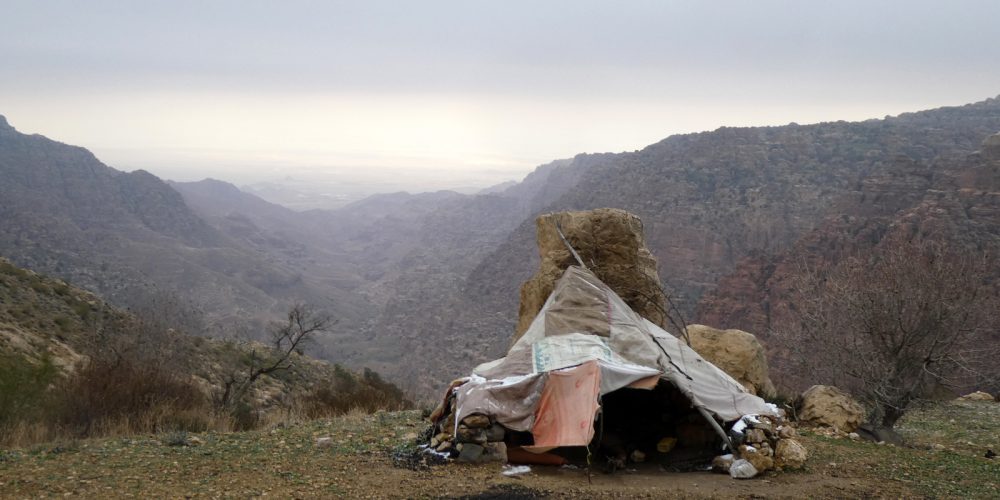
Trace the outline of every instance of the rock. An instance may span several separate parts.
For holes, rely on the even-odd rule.
[[[774,468],[774,460],[769,456],[760,452],[754,452],[742,456],[743,459],[751,463],[758,472],[760,473]]]
[[[729,470],[730,476],[735,479],[749,479],[755,477],[758,473],[755,467],[748,461],[744,459],[738,459],[733,462]]]
[[[506,431],[504,427],[498,424],[494,424],[486,430],[486,437],[489,442],[500,442],[504,440],[506,433]]]
[[[757,428],[753,428],[746,431],[746,435],[745,442],[755,444],[765,443],[767,439],[763,430]]]
[[[460,462],[469,463],[506,462],[506,445],[503,443],[491,443],[485,446],[472,443],[465,443],[462,448],[456,460]]]
[[[759,453],[763,454],[770,457],[774,456],[774,452],[769,442],[765,441],[766,442],[761,443],[759,447],[758,446]]]
[[[506,463],[507,461],[507,451],[506,444],[502,442],[497,443],[490,443],[485,446],[485,451],[483,457],[484,460],[488,461]]]
[[[963,401],[995,401],[995,398],[991,394],[981,391],[978,391],[959,397],[958,400]]]
[[[461,423],[463,425],[470,428],[486,428],[490,427],[491,423],[489,417],[481,414],[474,414],[464,418]]]
[[[783,425],[778,427],[777,432],[777,436],[781,439],[793,439],[799,436],[795,428],[789,425]]]
[[[473,443],[484,444],[488,441],[486,429],[480,428],[469,428],[463,424],[458,426],[456,437],[456,441],[463,443]]]
[[[796,440],[792,439],[783,439],[778,441],[777,446],[774,452],[774,462],[775,466],[783,468],[799,468],[803,466],[808,457],[807,451],[803,445]]]
[[[459,462],[468,463],[478,463],[478,462],[484,451],[484,447],[473,443],[465,443],[462,447],[456,460]]]
[[[320,437],[316,439],[315,444],[316,447],[323,448],[331,447],[333,445],[333,441],[332,437]]]
[[[871,441],[899,445],[903,445],[903,438],[898,432],[893,429],[880,426],[876,427],[866,423],[860,426],[857,430],[858,437]]]
[[[857,441],[861,439],[859,434],[855,432],[852,432],[848,434],[848,438],[853,441]]]
[[[642,222],[637,216],[619,209],[602,208],[583,212],[563,212],[541,215],[535,221],[540,260],[539,270],[521,286],[518,324],[513,342],[517,340],[529,326],[554,288],[554,284],[568,266],[577,264],[558,234],[554,222],[558,221],[567,239],[591,271],[619,295],[639,315],[660,326],[665,326],[666,319],[663,313],[664,296],[660,283],[655,258],[645,245]]]
[[[704,325],[688,325],[688,334],[691,340],[692,348],[707,360],[717,366],[735,379],[753,394],[766,397],[773,396],[776,390],[769,377],[767,360],[764,348],[753,334],[739,330],[720,330]]]
[[[432,437],[430,441],[429,446],[436,449],[440,442],[436,437]]]
[[[734,461],[734,457],[731,453],[714,457],[712,461],[712,471],[720,473],[728,473]]]
[[[772,421],[770,417],[764,415],[758,416],[758,422],[750,426],[754,429],[758,429],[764,432],[767,437],[771,437],[774,435],[776,424]]]
[[[856,431],[862,422],[865,414],[864,408],[847,393],[833,386],[815,385],[805,391],[796,401],[797,413],[799,421],[815,426],[834,427],[843,432],[847,433]]]
[[[440,452],[444,452],[452,447],[452,443],[449,441],[444,441],[440,443],[436,449],[436,451]]]

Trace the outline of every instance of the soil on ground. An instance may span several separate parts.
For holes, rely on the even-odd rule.
[[[503,465],[415,464],[399,458],[410,456],[425,425],[418,412],[389,412],[304,422],[264,431],[236,433],[177,433],[49,444],[28,449],[0,450],[0,498],[16,498],[57,496],[171,498],[187,497],[370,498],[464,498],[487,499],[546,498],[826,498],[899,497],[1000,498],[1000,459],[985,458],[986,450],[1000,451],[1000,403],[962,401],[915,413],[901,423],[900,430],[912,445],[901,447],[826,437],[818,433],[803,432],[802,440],[811,454],[805,469],[798,471],[768,472],[752,480],[734,480],[723,474],[666,471],[654,464],[639,464],[612,474],[588,468],[531,466],[531,472],[513,477],[503,476]]]

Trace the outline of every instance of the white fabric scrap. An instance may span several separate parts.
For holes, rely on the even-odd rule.
[[[531,470],[530,466],[526,465],[515,466],[505,465],[502,472],[504,476],[510,477],[527,473],[532,471]]]

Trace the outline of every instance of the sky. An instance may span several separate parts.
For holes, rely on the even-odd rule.
[[[978,101],[1000,95],[1000,1],[585,1],[230,1],[78,1],[0,1],[0,111],[17,129],[88,148],[107,164],[123,170],[145,169],[164,178],[185,181],[213,177],[241,184],[290,181],[340,192],[476,188],[522,177],[539,164],[585,152],[633,151],[673,134],[745,126],[878,118],[903,112]]]

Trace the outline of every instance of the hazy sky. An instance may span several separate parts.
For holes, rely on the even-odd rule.
[[[538,164],[579,153],[638,149],[674,133],[709,130],[725,125],[757,125],[880,117],[905,111],[971,102],[1000,95],[1000,1],[731,1],[400,1],[89,1],[0,0],[0,111],[16,128],[89,148],[109,165],[126,170],[144,168],[169,179],[190,180],[211,176],[242,183],[289,176],[357,185],[361,189],[398,184],[423,189],[489,184],[522,176]]]

